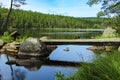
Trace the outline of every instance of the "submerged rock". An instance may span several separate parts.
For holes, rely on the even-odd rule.
[[[20,46],[18,54],[18,56],[22,58],[25,57],[45,57],[49,55],[49,51],[44,43],[39,40],[40,39],[34,38],[29,38],[24,41],[26,42],[23,42]]]

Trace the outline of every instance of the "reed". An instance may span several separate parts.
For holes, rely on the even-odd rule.
[[[97,60],[90,64],[83,64],[82,67],[79,67],[77,72],[76,72],[72,75],[69,77],[64,77],[64,79],[62,74],[62,79],[65,80],[120,80],[120,53],[116,51],[112,51],[114,52],[110,52],[113,54],[105,54],[108,56],[103,57],[103,56],[98,58]],[[57,80],[60,80],[60,74],[58,79],[57,77]]]

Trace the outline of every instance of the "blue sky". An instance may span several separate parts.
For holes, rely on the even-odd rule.
[[[20,9],[29,10],[40,12],[45,13],[61,15],[69,16],[78,17],[95,17],[98,11],[99,13],[100,9],[100,5],[95,5],[91,7],[90,7],[86,4],[88,0],[26,0],[27,5],[24,5],[20,7]],[[9,7],[10,0],[0,0],[0,2],[4,4],[5,7]]]

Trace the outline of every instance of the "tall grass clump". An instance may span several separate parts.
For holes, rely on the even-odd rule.
[[[64,79],[63,79],[63,75],[62,78],[63,80],[120,80],[120,52],[117,52],[113,51],[112,54],[110,54],[105,57],[100,57],[95,61],[93,63],[87,64],[83,64],[82,67],[79,68],[78,71],[69,77],[64,77]],[[59,75],[57,79],[57,80],[61,80],[60,75]]]
[[[17,42],[23,42],[29,37],[26,35],[22,36],[21,36],[17,38],[16,39]]]
[[[1,39],[6,43],[13,41],[13,37],[10,36],[8,32],[4,32],[3,36],[0,37],[0,39]]]

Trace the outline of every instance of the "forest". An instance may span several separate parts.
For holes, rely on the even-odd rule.
[[[77,17],[67,16],[37,12],[30,10],[24,10],[19,8],[25,4],[30,5],[24,2],[28,0],[10,0],[9,8],[5,8],[3,1],[0,4],[0,80],[20,80],[18,79],[25,80],[42,80],[40,79],[47,80],[120,80],[120,0],[87,0],[87,5],[91,6],[97,4],[95,5],[101,4],[101,10],[95,15],[93,15],[97,17]],[[40,4],[42,0],[36,0],[38,1],[30,0],[36,3],[36,2]],[[43,0],[50,4],[53,0]],[[77,0],[84,4],[85,0]],[[88,44],[83,44],[78,41],[84,41],[82,42]],[[55,39],[57,44],[53,44]],[[56,0],[59,1],[68,1],[66,0]],[[72,0],[67,3],[75,1],[76,0]],[[77,8],[82,6],[80,4]],[[48,43],[44,41],[51,41]],[[63,44],[58,44],[61,42]],[[89,14],[91,15],[92,11]],[[40,6],[37,8],[41,8]],[[91,43],[90,45],[87,43]]]
[[[26,10],[13,9],[8,24],[8,31],[12,30],[13,29],[17,29],[18,31],[23,29],[25,31],[22,31],[22,33],[29,32],[29,30],[34,28],[35,29],[51,28],[53,29],[54,28],[70,28],[68,29],[72,28],[70,29],[75,28],[80,28],[78,29],[84,28],[82,29],[88,28],[104,28],[107,26],[103,26],[101,27],[100,24],[108,18],[104,18],[90,17],[77,18],[65,16],[59,15],[44,14],[39,12],[25,11]],[[6,17],[8,10],[9,9],[4,8],[0,8],[0,25],[1,27],[4,20],[5,16]]]

